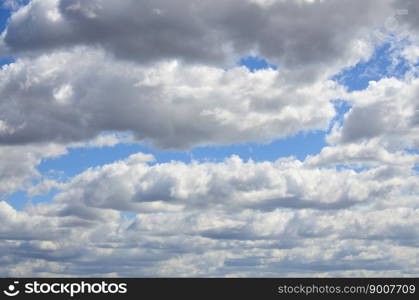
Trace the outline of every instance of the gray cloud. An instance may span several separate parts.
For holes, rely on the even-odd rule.
[[[5,45],[14,53],[42,52],[79,45],[98,46],[121,58],[146,63],[170,59],[179,59],[186,62],[224,64],[252,52],[265,57],[302,79],[311,79],[338,64],[342,67],[360,55],[365,55],[357,49],[359,40],[367,37],[368,30],[382,24],[391,11],[390,1],[339,1],[335,0],[310,2],[302,1],[278,1],[271,4],[258,4],[253,1],[202,1],[182,0],[175,3],[166,0],[152,1],[125,1],[121,4],[110,1],[50,0],[46,1],[33,1],[28,8],[23,9],[12,18],[4,38]]]
[[[334,114],[330,100],[340,96],[343,90],[327,80],[342,69],[368,57],[372,49],[368,34],[374,28],[381,25],[392,9],[388,1],[322,1],[310,2],[280,1],[272,3],[253,1],[199,1],[183,0],[175,5],[170,1],[130,1],[122,3],[112,1],[36,0],[14,13],[4,34],[2,42],[9,52],[22,58],[16,63],[2,69],[0,128],[0,144],[22,144],[54,141],[61,143],[76,142],[92,138],[104,131],[132,131],[137,139],[150,141],[157,147],[183,149],[201,145],[242,143],[252,141],[264,142],[291,135],[304,130],[326,129]],[[280,71],[263,71],[253,74],[240,68],[222,69],[246,54],[260,55],[279,65]]]
[[[416,123],[419,91],[419,80],[415,77],[402,80],[394,78],[386,78],[376,82],[371,82],[367,89],[360,91],[354,92],[346,96],[348,100],[354,103],[354,107],[345,115],[344,123],[342,127],[336,127],[334,131],[328,136],[328,141],[332,143],[347,143],[365,141],[373,139],[379,140],[379,144],[393,151],[396,149],[401,150],[408,148],[417,148],[419,144],[419,128]]]
[[[364,143],[353,143],[342,145],[324,147],[318,155],[309,156],[306,161],[308,165],[315,166],[333,166],[337,165],[348,166],[358,166],[356,167],[370,166],[391,165],[396,166],[405,166],[410,167],[419,161],[419,156],[415,155],[411,155],[402,151],[396,152],[390,152],[381,145],[380,144],[378,139],[372,139]]]
[[[320,164],[330,164],[332,156],[320,153],[318,157],[310,157],[304,162],[292,159],[283,159],[276,162],[244,162],[235,156],[221,163],[198,163],[186,164],[178,162],[151,164],[154,157],[139,153],[119,162],[87,170],[59,187],[60,191],[53,202],[27,206],[24,211],[17,211],[4,202],[0,202],[0,258],[3,267],[0,274],[11,276],[275,276],[296,276],[306,274],[329,276],[403,275],[416,274],[417,268],[410,263],[417,259],[417,247],[419,242],[417,208],[419,185],[414,172],[409,170],[415,162],[416,155],[383,153],[377,156],[378,165],[370,156],[362,162],[372,168],[359,172],[314,167]],[[122,211],[138,212],[135,218],[123,217]],[[303,200],[301,205],[288,208],[290,196],[294,202]],[[359,149],[359,158],[373,148]],[[269,200],[276,198],[275,207]],[[348,205],[341,205],[347,201],[353,201]]]
[[[337,214],[310,210],[261,212],[246,210],[226,214],[220,211],[139,214],[134,220],[110,218],[105,222],[92,227],[73,227],[63,235],[61,229],[63,220],[50,216],[29,216],[2,203],[3,217],[1,223],[8,222],[13,226],[38,223],[49,233],[37,241],[37,231],[32,231],[32,239],[23,238],[10,230],[0,243],[0,256],[3,262],[0,274],[10,276],[34,275],[41,276],[81,276],[85,275],[114,276],[232,276],[239,274],[246,276],[290,276],[298,274],[319,274],[327,275],[347,274],[370,274],[413,274],[418,271],[411,262],[417,260],[418,230],[417,208],[384,209],[377,212],[366,206],[351,210],[343,210]],[[51,223],[52,219],[60,222]]]
[[[419,29],[419,22],[417,17],[419,14],[419,5],[417,1],[413,0],[396,0],[393,4],[394,8],[400,10],[404,10],[408,13],[400,16],[398,19],[399,22],[409,25],[410,28],[417,32]]]
[[[369,57],[374,48],[372,31],[385,25],[386,20],[399,8],[410,9],[404,21],[415,32],[415,2],[342,0],[302,1],[191,1],[34,0],[14,13],[0,39],[0,54],[18,56],[18,61],[0,69],[0,193],[9,194],[18,190],[28,191],[29,195],[46,194],[52,189],[58,190],[52,201],[27,205],[19,211],[6,202],[0,202],[0,276],[210,276],[417,276],[419,236],[418,218],[419,184],[417,178],[418,155],[410,153],[405,149],[418,147],[418,80],[412,76],[414,69],[403,79],[387,78],[374,82],[365,90],[350,93],[329,78],[341,70]],[[138,153],[120,161],[86,170],[62,183],[43,177],[35,167],[44,159],[63,155],[71,147],[99,147],[127,141],[148,142],[157,147],[183,149],[204,145],[241,143],[253,141],[264,142],[311,130],[327,130],[336,114],[330,99],[346,99],[352,106],[341,124],[337,121],[327,138],[330,145],[303,161],[290,157],[271,162],[245,162],[236,155],[221,162],[155,162],[151,155]],[[278,65],[278,69],[253,72],[233,65],[242,55],[259,55]],[[413,64],[418,56],[414,44],[400,52]],[[40,184],[30,183],[35,177]],[[118,134],[102,135],[104,131]]]
[[[45,55],[33,60],[23,59],[1,70],[0,99],[0,144],[22,144],[52,141],[61,143],[76,142],[95,137],[104,131],[115,131],[132,132],[138,140],[147,140],[162,148],[188,148],[198,145],[238,143],[252,141],[267,141],[292,134],[302,130],[325,129],[334,112],[330,99],[341,93],[341,88],[330,81],[320,82],[305,86],[286,80],[277,70],[262,70],[252,74],[242,66],[225,71],[217,68],[202,66],[185,66],[175,62],[162,63],[151,68],[115,61],[102,52],[82,48],[72,51]]]
[[[231,212],[244,209],[259,211],[270,211],[287,208],[299,209],[336,210],[349,208],[361,204],[375,204],[379,207],[395,206],[403,204],[400,202],[391,204],[394,197],[399,197],[407,205],[415,202],[415,197],[407,197],[405,193],[416,195],[419,187],[412,167],[419,161],[417,155],[387,153],[383,150],[374,152],[379,154],[375,160],[369,155],[367,160],[362,158],[362,154],[372,150],[367,148],[351,154],[359,157],[353,165],[349,154],[344,164],[345,152],[335,152],[331,150],[309,158],[303,163],[297,160],[285,159],[270,163],[244,162],[236,156],[230,158],[221,163],[196,163],[188,164],[177,162],[151,165],[147,163],[151,158],[140,153],[118,162],[89,170],[80,174],[61,186],[61,191],[54,200],[61,205],[58,211],[60,215],[73,216],[88,220],[107,218],[98,214],[105,210],[145,212],[157,212],[198,211],[210,209],[220,209]],[[359,173],[353,171],[350,166],[365,168]],[[347,166],[347,169],[337,170],[336,165]],[[208,232],[209,235],[222,233]],[[326,168],[318,168],[318,166],[330,166]]]

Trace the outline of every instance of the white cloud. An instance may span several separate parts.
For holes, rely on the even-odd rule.
[[[410,43],[414,41],[417,28],[416,3],[385,0],[277,1],[273,0],[225,1],[159,0],[155,1],[65,0],[34,0],[14,13],[0,39],[0,54],[17,56],[17,61],[0,69],[0,193],[7,194],[23,189],[31,196],[58,190],[52,201],[26,205],[20,212],[5,202],[0,202],[0,276],[7,276],[403,276],[417,276],[419,236],[419,183],[417,176],[418,155],[406,148],[419,148],[419,81],[414,75],[417,52],[414,44],[397,52],[409,61],[412,70],[402,79],[388,78],[374,81],[363,91],[348,92],[329,78],[342,70],[370,57],[375,45],[374,29],[383,27],[397,9],[406,8],[410,13],[397,21],[409,27]],[[303,161],[290,157],[271,162],[244,161],[236,155],[219,162],[158,162],[153,155],[138,153],[116,162],[89,169],[63,183],[43,177],[36,168],[42,160],[65,155],[70,148],[91,147],[111,147],[120,143],[149,142],[159,148],[189,149],[197,146],[269,141],[310,130],[327,130],[336,115],[332,99],[345,99],[352,107],[341,124],[337,121],[327,138],[330,145]],[[253,72],[233,65],[242,55],[262,56],[279,68]],[[20,3],[8,0],[7,5]]]
[[[369,53],[365,47],[369,31],[384,24],[385,20],[393,11],[390,1],[377,0],[363,1],[359,0],[299,1],[207,1],[179,0],[175,6],[172,1],[165,0],[151,1],[126,1],[122,2],[89,0],[84,1],[72,0],[33,0],[29,5],[14,14],[4,38],[5,44],[11,52],[20,54],[49,52],[74,46],[99,46],[119,58],[131,60],[147,64],[154,62],[174,59],[191,63],[230,64],[243,55],[254,53],[267,58],[272,62],[281,66],[290,76],[309,81],[318,77],[331,76],[341,68],[355,63]],[[30,35],[25,28],[29,26],[34,29]],[[156,10],[162,13],[156,15]]]
[[[69,182],[63,192],[56,197],[56,201],[80,205],[86,205],[101,208],[107,208],[130,211],[150,210],[150,204],[157,203],[169,204],[168,211],[174,206],[186,209],[202,209],[210,207],[220,207],[233,210],[243,207],[266,210],[271,210],[278,207],[304,207],[327,208],[342,207],[369,200],[372,195],[363,187],[358,187],[356,175],[353,171],[340,172],[329,170],[306,169],[299,161],[279,161],[275,163],[265,163],[243,162],[239,157],[232,157],[222,164],[210,163],[194,163],[190,166],[180,162],[158,164],[150,166],[131,157],[126,160],[107,165],[100,168],[91,169],[79,175]],[[377,182],[372,181],[368,184],[375,186]],[[332,177],[336,178],[333,182],[328,178]]]
[[[394,153],[395,161],[387,160],[388,152],[374,159],[368,156],[360,161],[371,168],[358,172],[314,167],[313,163],[326,165],[336,161],[333,156],[322,153],[303,162],[291,158],[270,162],[244,162],[236,156],[219,163],[185,163],[177,162],[154,164],[152,156],[141,153],[135,154],[124,160],[85,171],[68,182],[54,187],[61,190],[52,203],[46,203],[29,206],[23,211],[17,211],[4,202],[0,202],[0,259],[2,267],[0,274],[10,276],[230,276],[301,276],[310,274],[318,276],[379,276],[407,276],[417,274],[418,268],[410,262],[418,259],[417,247],[419,242],[417,202],[419,198],[419,184],[412,168],[416,155]],[[134,219],[124,217],[118,210],[138,213]],[[359,150],[359,157],[374,150],[367,148]]]
[[[419,243],[417,209],[407,208],[372,210],[368,205],[339,211],[291,210],[278,209],[268,212],[245,209],[228,212],[218,209],[205,211],[140,214],[133,220],[110,218],[96,225],[61,217],[28,215],[14,210],[2,202],[2,241],[0,245],[0,253],[8,254],[2,256],[4,269],[0,271],[4,275],[15,275],[30,274],[36,276],[56,276],[62,274],[67,276],[100,275],[113,274],[117,276],[290,276],[298,274],[316,274],[322,276],[335,276],[352,272],[352,276],[385,274],[395,276],[415,274],[418,267],[411,263],[418,258],[416,248]]]
[[[105,131],[132,132],[137,140],[148,140],[157,146],[165,148],[187,148],[199,145],[238,143],[252,141],[266,141],[294,134],[302,130],[326,129],[335,112],[330,100],[342,94],[343,89],[331,81],[323,81],[305,86],[288,80],[277,70],[262,70],[252,73],[242,66],[226,70],[205,66],[186,66],[174,61],[160,64],[149,68],[125,62],[117,62],[99,51],[82,48],[72,51],[44,55],[36,59],[23,59],[2,69],[1,73],[0,94],[3,100],[0,104],[0,120],[10,129],[0,131],[0,144],[17,144],[47,141],[64,142],[78,142],[95,137]]]
[[[413,45],[404,49],[402,53],[403,55],[410,63],[415,64],[419,63],[419,47],[415,45]]]
[[[419,105],[418,96],[419,78],[407,78],[404,80],[393,78],[387,78],[377,81],[379,82],[371,81],[368,89],[353,92],[344,97],[354,104],[353,108],[345,115],[343,127],[336,127],[328,137],[328,141],[333,144],[367,141],[371,139],[378,139],[381,145],[392,151],[419,147]]]
[[[309,156],[306,161],[308,165],[317,166],[336,166],[334,165],[356,166],[360,167],[365,166],[395,165],[410,167],[416,163],[419,163],[419,156],[406,153],[402,151],[390,152],[384,148],[379,144],[379,140],[373,139],[363,143],[355,143],[343,145],[324,147],[318,155]]]

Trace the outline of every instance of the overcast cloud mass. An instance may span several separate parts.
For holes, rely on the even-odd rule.
[[[8,64],[0,60],[0,276],[196,276],[211,277],[306,276],[419,276],[419,2],[414,0],[125,0],[42,0],[20,1],[6,0],[2,8],[12,12],[0,37],[0,59],[12,58]],[[297,158],[305,149],[295,148],[293,155],[285,157],[274,151],[272,160],[245,159],[238,154],[185,160],[172,158],[162,161],[154,153],[180,152],[187,155],[201,147],[209,152],[219,148],[257,144],[268,149],[273,142],[314,133],[321,133],[321,150]],[[72,175],[41,169],[43,163],[71,157],[73,162],[82,161],[81,151],[105,151],[138,145],[151,149],[86,167]],[[246,57],[262,58],[275,67],[253,70],[237,62]],[[378,66],[356,71],[373,61],[380,62]],[[352,83],[359,79],[366,81],[361,88]],[[387,52],[377,55],[384,46]]]

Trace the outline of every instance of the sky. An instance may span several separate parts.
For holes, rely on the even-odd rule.
[[[419,25],[419,2],[412,0],[233,0],[227,1],[111,0],[9,0],[1,2],[0,22],[0,276],[23,277],[392,277],[419,275]]]

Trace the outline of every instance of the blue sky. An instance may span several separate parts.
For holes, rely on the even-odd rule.
[[[182,7],[174,7],[171,0],[126,2],[86,0],[32,0],[29,6],[26,1],[10,1],[19,12],[17,19],[7,7],[0,7],[0,109],[0,276],[153,277],[204,277],[208,276],[273,277],[417,276],[419,229],[419,150],[419,97],[419,28],[415,14],[419,9],[419,2],[411,1],[406,14],[398,15],[405,2],[398,0],[383,0],[367,6],[364,0],[338,1],[255,1],[251,0],[207,1],[180,0]],[[375,48],[368,59],[362,50]]]
[[[8,18],[9,19],[11,12],[10,10],[0,6],[0,32],[3,32],[4,28],[5,29]],[[0,57],[0,66],[7,64],[11,63],[15,60],[11,57]]]
[[[358,63],[353,67],[345,70],[333,77],[333,79],[345,85],[348,89],[350,91],[362,90],[368,87],[369,81],[377,81],[386,77],[391,77],[402,78],[409,69],[409,66],[405,59],[398,54],[399,49],[395,48],[391,43],[384,43],[375,50],[371,58],[367,61]]]
[[[10,16],[10,10],[2,7],[0,7],[0,29],[2,32],[5,28],[7,21]]]

